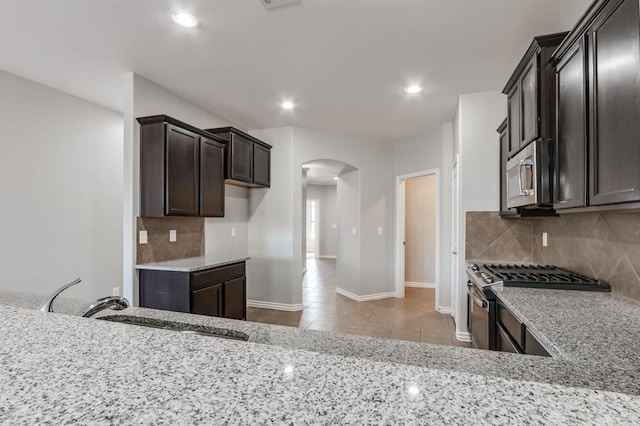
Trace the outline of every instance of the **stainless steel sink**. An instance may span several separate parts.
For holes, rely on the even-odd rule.
[[[234,330],[193,324],[183,323],[152,318],[132,316],[128,315],[111,315],[97,318],[97,319],[126,324],[167,330],[184,333],[243,341],[247,341],[250,337],[246,333]]]

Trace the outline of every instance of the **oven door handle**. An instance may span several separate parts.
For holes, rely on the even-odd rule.
[[[489,310],[489,305],[487,301],[481,299],[475,295],[472,289],[468,289],[467,292],[468,296],[471,298],[474,303],[480,306],[480,307],[488,312]]]

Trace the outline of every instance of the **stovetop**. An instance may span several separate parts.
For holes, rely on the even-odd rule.
[[[479,263],[469,265],[469,274],[475,283],[482,288],[496,284],[501,284],[506,287],[518,287],[573,290],[610,292],[610,286],[606,282],[565,269],[550,265],[522,264],[507,264]]]

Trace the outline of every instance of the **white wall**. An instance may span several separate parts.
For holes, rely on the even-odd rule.
[[[338,244],[337,238],[338,236],[338,229],[331,226],[337,225],[338,221],[337,208],[337,185],[315,185],[309,184],[307,187],[307,199],[315,199],[319,200],[319,241],[318,256],[322,257],[325,256],[333,257],[337,256]]]
[[[408,179],[406,180],[405,195],[405,281],[418,284],[435,284],[436,278],[436,210],[437,185],[436,176],[432,174]]]
[[[438,125],[404,139],[396,141],[393,145],[393,176],[409,175],[430,170],[439,170],[439,185],[440,221],[438,255],[439,272],[437,279],[436,307],[439,312],[449,312],[451,305],[451,260],[449,254],[451,250],[451,190],[452,144],[451,123],[446,123]],[[394,198],[398,196],[394,188]]]
[[[82,277],[83,283],[64,292],[66,296],[89,300],[111,295],[113,287],[120,287],[122,279],[122,183],[123,117],[120,113],[0,70],[0,127],[2,134],[0,141],[0,289],[47,295],[76,277]]]
[[[249,225],[250,251],[255,268],[251,272],[262,280],[262,287],[249,290],[251,298],[297,306],[301,304],[301,274],[303,234],[302,205],[302,164],[319,159],[335,159],[349,164],[360,170],[360,228],[358,232],[362,249],[361,258],[368,263],[361,276],[362,287],[357,295],[366,295],[393,292],[393,286],[393,194],[393,180],[392,167],[389,161],[392,156],[391,145],[348,136],[304,128],[293,127],[260,130],[250,132],[255,136],[273,145],[272,158],[272,186],[258,203],[259,192],[250,191],[251,204]],[[265,259],[276,258],[280,264],[268,265]],[[253,250],[254,237],[263,246]],[[290,240],[290,233],[292,243],[291,258],[287,258]],[[383,227],[383,236],[377,236],[377,227]],[[275,292],[277,288],[290,289],[290,291]],[[285,269],[290,278],[285,281]],[[259,257],[264,260],[258,262],[254,260]],[[273,274],[273,267],[280,271]]]
[[[250,189],[249,228],[249,255],[251,259],[247,266],[247,300],[280,304],[291,309],[302,309],[302,234],[294,235],[292,228],[294,223],[302,224],[302,198],[294,205],[293,199],[294,181],[298,182],[295,189],[301,192],[302,179],[301,166],[293,167],[293,128],[287,127],[250,132],[256,137],[272,145],[271,156],[271,189]]]
[[[210,128],[233,125],[228,121],[134,73],[126,73],[125,78],[125,119],[124,160],[124,245],[123,262],[124,266],[123,279],[125,286],[125,296],[137,302],[137,279],[135,271],[135,219],[139,214],[139,125],[135,118],[145,116],[165,114],[200,128]],[[221,253],[225,257],[232,252],[238,256],[248,256],[248,212],[249,208],[248,191],[234,188],[226,185],[225,218],[205,218],[205,252]],[[231,227],[236,227],[236,238],[231,237]]]
[[[339,176],[337,187],[338,241],[338,258],[336,264],[336,287],[356,295],[366,294],[368,283],[361,281],[362,272],[361,267],[364,263],[368,268],[371,264],[367,259],[362,257],[361,235],[362,231],[361,220],[361,178],[359,169]]]
[[[465,94],[460,96],[456,119],[457,133],[457,143],[460,155],[459,162],[460,203],[458,249],[459,254],[458,259],[459,266],[457,318],[456,330],[459,335],[467,333],[467,311],[466,288],[466,260],[464,256],[466,211],[497,211],[499,207],[499,142],[496,130],[507,114],[505,96],[499,92],[481,92],[483,93]]]

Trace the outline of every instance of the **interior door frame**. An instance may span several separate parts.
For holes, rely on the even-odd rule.
[[[395,268],[396,272],[395,283],[395,293],[397,298],[404,298],[405,294],[405,252],[404,248],[405,236],[405,206],[406,190],[405,183],[407,179],[433,175],[435,179],[436,192],[435,197],[436,222],[435,239],[435,300],[438,300],[437,296],[440,290],[440,237],[441,211],[440,188],[440,170],[437,168],[396,176],[396,217]]]

